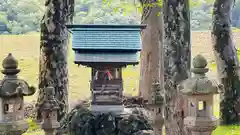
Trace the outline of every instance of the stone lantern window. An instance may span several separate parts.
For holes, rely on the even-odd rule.
[[[218,120],[214,115],[213,111],[214,95],[219,93],[220,86],[216,81],[210,80],[206,77],[205,73],[210,69],[206,68],[207,64],[207,60],[201,55],[197,55],[193,60],[193,68],[190,70],[192,71],[194,75],[190,78],[182,82],[178,87],[182,94],[187,97],[187,116],[184,120],[184,123],[187,128],[189,128],[192,133],[205,133],[202,135],[211,135],[212,131],[216,128],[218,121]]]
[[[24,96],[30,96],[34,94],[35,93],[35,89],[34,87],[30,87],[27,82],[21,79],[19,79],[17,75],[20,71],[20,69],[18,69],[18,64],[17,60],[13,57],[11,53],[2,61],[3,70],[0,71],[4,74],[4,77],[0,83],[0,107],[4,109],[3,110],[0,114],[0,130],[1,132],[10,133],[22,134],[26,131],[28,127],[27,123],[24,119],[24,111],[23,107],[24,101]]]

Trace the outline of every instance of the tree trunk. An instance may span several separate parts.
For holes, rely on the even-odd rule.
[[[190,25],[190,21],[189,0],[164,0],[163,6],[164,12],[165,39],[164,42],[164,70],[165,92],[166,90],[165,97],[166,106],[165,109],[165,121],[166,135],[184,135],[183,118],[184,117],[183,110],[184,101],[182,97],[177,90],[177,85],[182,81],[186,79],[190,76],[191,56],[190,35],[191,37]]]
[[[46,0],[45,4],[46,8],[45,13],[41,22],[41,30],[40,59],[39,87],[38,104],[43,98],[44,93],[43,88],[50,86],[53,86],[55,89],[55,97],[59,100],[60,104],[60,109],[58,112],[58,121],[67,113],[68,109],[68,70],[67,66],[68,44],[68,32],[65,24],[72,21],[73,14],[74,0]],[[38,107],[37,114],[37,120],[41,121],[42,117],[41,116],[41,111]]]
[[[141,96],[150,103],[153,103],[151,102],[155,95],[151,94],[153,93],[152,85],[156,83],[160,84],[159,88],[160,92],[164,90],[164,79],[163,58],[163,18],[161,14],[161,6],[160,8],[158,4],[157,6],[156,0],[140,0],[143,10],[141,21],[142,24],[147,24],[147,28],[142,31],[142,41],[141,62],[141,68],[140,73],[141,71],[140,80],[140,86],[139,88],[140,92],[140,96]],[[160,122],[156,120],[158,119],[162,119],[162,112],[156,111],[155,111],[156,115],[155,121],[157,126],[161,126],[159,127],[154,127],[154,129],[155,135],[161,135],[162,133],[162,129],[163,121],[159,123]],[[160,104],[159,108],[163,108]],[[158,110],[160,109],[157,108],[153,110]]]
[[[143,24],[147,24],[147,26],[142,32],[141,38],[142,40],[141,62],[140,75],[140,85],[139,87],[140,95],[143,96],[144,100],[148,100],[151,96],[151,88],[153,83],[156,82],[160,82],[160,77],[159,79],[160,73],[159,66],[161,66],[161,64],[159,58],[159,54],[161,53],[162,39],[163,22],[162,17],[159,13],[161,12],[161,8],[160,7],[156,5],[151,7],[149,6],[144,6],[150,3],[153,5],[155,0],[142,0],[143,3],[143,10],[141,22]]]
[[[224,86],[225,92],[222,96],[223,99],[220,104],[222,121],[225,124],[231,124],[235,123],[240,122],[240,120],[238,114],[239,112],[237,111],[240,106],[240,83],[239,76],[240,78],[239,65],[239,61],[237,55],[236,49],[233,43],[232,37],[231,24],[231,10],[234,3],[234,0],[215,0],[213,12],[213,25],[212,32],[213,50],[214,52],[217,65],[218,73],[221,82]]]

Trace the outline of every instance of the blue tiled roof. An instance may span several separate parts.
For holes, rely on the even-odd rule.
[[[72,47],[74,49],[122,49],[139,50],[141,49],[140,32],[138,31],[108,31],[98,30],[96,31],[75,31],[73,32]]]
[[[92,62],[96,63],[99,62],[111,62],[109,63],[114,62],[114,63],[117,62],[121,62],[132,63],[139,62],[139,57],[140,57],[139,53],[75,53],[75,62]]]
[[[140,31],[143,26],[141,25],[89,25],[69,25],[73,33],[72,38],[72,48],[75,50],[82,50],[87,49],[102,50],[106,49],[107,50],[141,50],[141,44]]]

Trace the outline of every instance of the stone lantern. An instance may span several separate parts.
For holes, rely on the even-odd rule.
[[[42,112],[42,121],[41,125],[43,130],[44,130],[46,135],[55,135],[55,130],[60,127],[60,124],[57,119],[57,115],[59,108],[59,104],[57,100],[55,99],[54,94],[55,96],[54,88],[52,87],[46,87],[44,91],[45,93],[44,98],[40,104],[39,105],[40,109]]]
[[[151,110],[151,116],[149,117],[150,121],[149,121],[151,125],[153,128],[155,134],[159,133],[160,132],[161,134],[164,122],[163,113],[164,108],[163,107],[164,101],[163,88],[162,88],[160,83],[159,82],[155,82],[152,84],[150,97],[147,104],[145,104],[146,107]]]
[[[191,131],[192,135],[211,135],[212,131],[216,129],[218,122],[218,118],[214,117],[213,108],[214,96],[215,94],[219,94],[219,90],[221,85],[219,85],[214,81],[209,80],[205,75],[205,74],[210,69],[206,68],[207,64],[207,60],[201,55],[197,55],[193,60],[193,68],[190,70],[192,71],[194,75],[190,78],[182,82],[178,87],[178,88],[185,97],[187,97],[187,115],[185,119],[184,120],[184,126]]]
[[[24,101],[24,96],[30,96],[34,94],[35,93],[35,89],[34,87],[30,87],[27,82],[23,80],[18,78],[17,75],[20,71],[20,69],[18,69],[18,64],[17,60],[13,57],[11,53],[2,61],[3,70],[0,71],[5,75],[2,81],[0,81],[0,108],[2,109],[0,113],[0,135],[11,134],[23,134],[28,128],[27,120],[26,122],[24,119],[24,107],[23,109]]]

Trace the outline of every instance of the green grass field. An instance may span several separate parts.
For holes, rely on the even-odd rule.
[[[38,61],[39,53],[39,42],[40,44],[39,34],[35,33],[34,34],[20,35],[0,35],[0,61],[2,61],[10,52],[18,59],[19,63],[19,68],[21,69],[20,78],[27,80],[31,84],[37,87],[38,81],[38,75],[39,65]],[[81,66],[79,67],[73,63],[73,53],[71,49],[69,51],[69,61],[68,59],[69,67],[69,103],[81,98],[86,98],[90,96],[89,85],[90,73],[90,69]],[[204,55],[208,59],[209,63],[213,61],[213,56],[211,50],[211,41],[209,32],[193,32],[192,35],[192,55],[194,56],[200,53]],[[139,66],[134,67],[130,66],[123,70],[124,84],[124,92],[129,94],[136,95],[138,92]],[[240,126],[221,126],[214,131],[214,135],[240,135]],[[219,116],[219,106],[218,104],[219,98],[217,95],[216,99],[216,103],[214,107],[216,116]],[[215,67],[211,65],[211,69],[209,75],[210,78],[216,78],[216,74]],[[240,43],[240,32],[234,33],[235,39],[234,37],[236,43]],[[29,132],[24,135],[43,135],[42,132]],[[37,92],[34,96],[28,97],[27,96],[26,101],[36,100]],[[0,78],[2,78],[2,75],[0,75]]]

